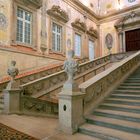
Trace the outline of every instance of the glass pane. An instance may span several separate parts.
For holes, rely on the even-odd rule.
[[[81,36],[77,34],[75,34],[75,55],[80,57],[81,55]]]
[[[17,10],[17,17],[23,18],[23,10],[19,8]]]

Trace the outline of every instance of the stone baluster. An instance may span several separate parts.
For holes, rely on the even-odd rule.
[[[66,133],[71,134],[75,133],[78,129],[79,125],[83,123],[84,122],[83,115],[83,102],[84,94],[80,92],[77,84],[74,80],[74,75],[78,68],[78,66],[77,62],[73,59],[74,55],[74,51],[73,50],[69,50],[68,53],[68,58],[64,63],[64,69],[68,76],[68,79],[64,85],[62,91],[59,95],[59,126],[60,130]]]

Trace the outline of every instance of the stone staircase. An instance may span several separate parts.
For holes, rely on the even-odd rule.
[[[98,138],[102,140],[140,140],[140,66],[136,71],[127,78],[117,89],[113,91],[111,95],[105,99],[105,100],[98,108],[94,110],[93,114],[86,116],[86,123],[82,125],[79,129],[79,132],[88,135]]]

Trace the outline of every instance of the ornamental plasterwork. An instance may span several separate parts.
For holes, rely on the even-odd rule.
[[[72,27],[73,27],[84,32],[86,32],[87,28],[85,23],[79,20],[81,19],[77,18],[74,22],[71,23]]]
[[[98,34],[96,30],[92,27],[90,27],[88,31],[87,29],[87,34],[91,36],[91,37],[98,38]]]
[[[67,12],[60,8],[62,7],[54,5],[53,5],[51,9],[47,10],[47,14],[53,17],[55,17],[55,18],[60,20],[66,23],[67,22],[69,21],[69,17],[67,13]]]
[[[135,25],[140,25],[140,13],[135,13],[137,12],[132,11],[130,14],[122,18],[118,21],[116,22],[115,27],[118,31],[123,30],[128,27],[137,26]]]
[[[7,20],[6,16],[2,13],[0,13],[0,29],[3,30],[7,28]]]

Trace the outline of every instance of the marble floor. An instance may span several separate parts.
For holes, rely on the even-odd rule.
[[[0,115],[0,123],[2,123],[6,125],[22,132],[39,139],[40,140],[99,140],[97,139],[89,136],[83,135],[78,133],[74,135],[67,135],[59,131],[58,124],[58,119],[54,118],[38,117],[29,116],[17,115]]]

